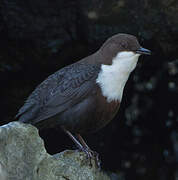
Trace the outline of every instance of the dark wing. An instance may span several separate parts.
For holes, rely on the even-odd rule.
[[[95,85],[95,81],[98,75],[100,69],[99,65],[86,64],[82,63],[76,63],[63,68],[50,76],[37,87],[28,98],[25,103],[23,107],[19,111],[16,117],[20,117],[19,121],[32,123],[36,123],[40,121],[51,117],[59,113],[64,111],[72,106],[77,103],[89,93]]]

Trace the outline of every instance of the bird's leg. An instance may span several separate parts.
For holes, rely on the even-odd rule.
[[[98,153],[91,150],[80,135],[78,134],[76,134],[79,140],[79,141],[74,137],[76,136],[73,136],[71,132],[67,130],[63,127],[61,127],[63,130],[72,140],[79,149],[80,150],[84,152],[87,156],[87,158],[88,158],[90,162],[90,166],[92,166],[91,159],[93,156],[95,160],[98,167],[100,168],[100,162],[98,157]]]
[[[80,134],[76,134],[79,140],[79,141],[85,149],[85,151],[89,152],[87,154],[87,156],[90,160],[90,165],[91,163],[91,158],[94,157],[96,163],[99,168],[100,168],[100,164],[99,155],[96,151],[92,151],[81,136]]]
[[[82,144],[80,144],[80,142],[73,136],[71,132],[67,130],[63,127],[61,127],[63,130],[72,140],[79,149],[82,150],[83,148]]]
[[[87,149],[86,147],[81,144],[83,143],[81,143],[73,136],[71,132],[67,130],[63,127],[61,127],[64,131],[72,140],[78,148],[79,150],[85,152],[85,153],[87,156],[88,159],[89,157],[90,163],[91,166],[91,159],[92,155],[90,151],[88,151],[88,149],[90,147],[86,146],[88,147]]]
[[[79,141],[83,146],[84,147],[90,150],[90,148],[89,147],[81,136],[80,134],[76,134],[77,138],[78,136]]]

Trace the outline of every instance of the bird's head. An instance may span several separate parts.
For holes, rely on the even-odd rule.
[[[107,64],[112,64],[112,61],[116,56],[122,58],[122,59],[126,59],[130,57],[137,57],[142,54],[149,55],[151,54],[151,51],[142,47],[141,46],[138,41],[136,37],[132,35],[126,34],[117,34],[108,39],[102,46],[100,49],[101,54],[102,54],[104,58],[105,56],[104,61],[106,61],[102,63]]]

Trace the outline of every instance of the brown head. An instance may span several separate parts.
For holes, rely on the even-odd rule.
[[[105,42],[102,46],[99,51],[104,58],[104,64],[110,64],[112,63],[112,59],[120,52],[132,52],[136,54],[145,54],[150,55],[151,53],[152,52],[144,48],[142,48],[137,39],[135,36],[127,34],[123,34],[121,33],[116,35],[115,35],[110,38],[107,40]]]

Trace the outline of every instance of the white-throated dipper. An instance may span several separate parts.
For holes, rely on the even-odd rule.
[[[68,135],[69,135],[79,148],[85,152],[90,159],[94,154],[79,134],[95,132],[103,127],[112,120],[118,110],[120,105],[125,84],[130,74],[136,66],[138,59],[141,54],[151,55],[150,51],[141,47],[136,37],[128,34],[117,34],[108,39],[97,52],[73,64],[67,66],[59,70],[51,75],[38,86],[37,87],[28,98],[25,103],[16,116],[22,122],[32,124],[40,128],[53,127],[61,126]],[[71,134],[75,133],[76,137]]]

